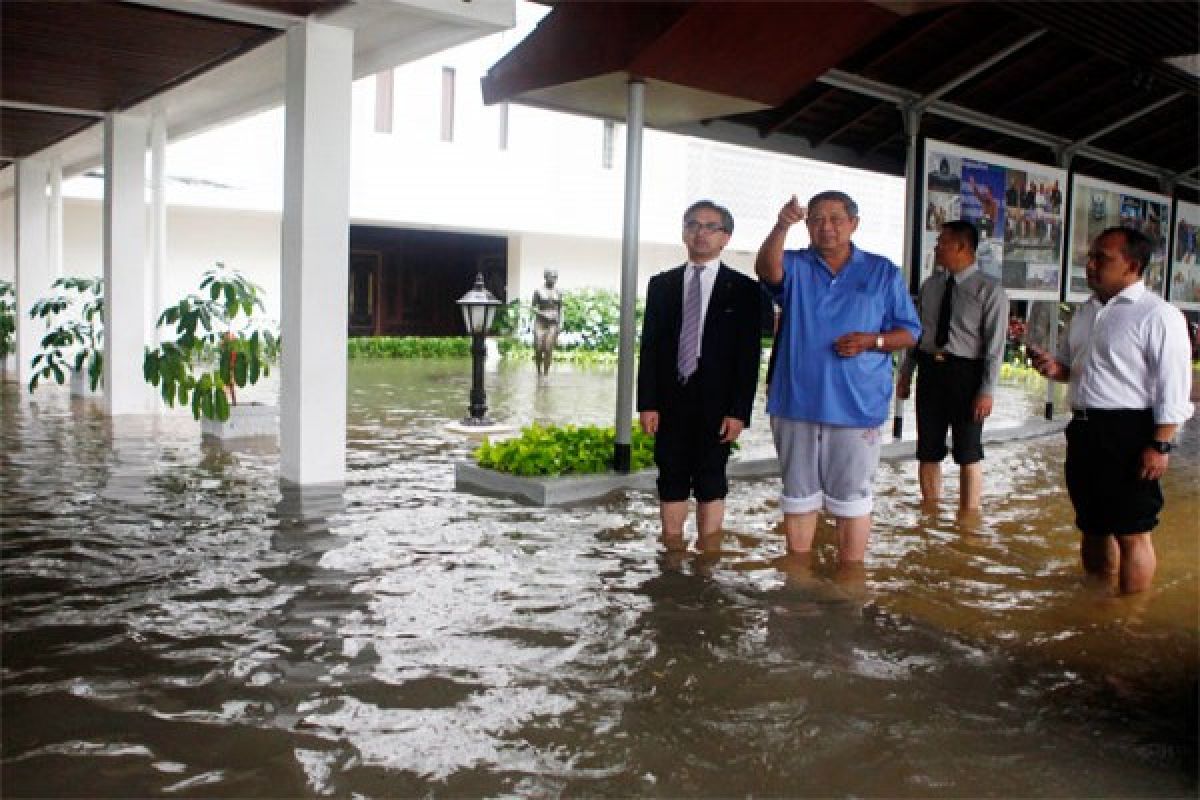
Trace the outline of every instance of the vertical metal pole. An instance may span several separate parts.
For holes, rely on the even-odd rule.
[[[629,82],[628,94],[626,162],[620,303],[617,403],[615,421],[614,470],[627,474],[631,468],[632,413],[634,381],[635,311],[637,287],[641,178],[642,138],[644,121],[644,82],[634,79]]]
[[[486,356],[485,334],[475,332],[472,336],[472,385],[470,390],[468,418],[464,420],[467,424],[484,425],[489,423],[486,417],[487,410],[486,395],[484,385],[484,368]]]
[[[1047,347],[1051,356],[1056,356],[1060,310],[1060,301],[1056,300],[1053,304]],[[1060,297],[1062,297],[1063,285],[1069,290],[1070,281],[1069,264],[1070,241],[1065,241],[1060,253]],[[1047,379],[1044,409],[1044,418],[1052,421],[1054,414],[1054,395],[1056,386],[1055,382]],[[1070,187],[1070,179],[1069,168],[1074,152],[1071,148],[1065,148],[1057,151],[1057,159],[1059,167],[1068,171],[1067,186]],[[1069,217],[1071,210],[1070,205],[1065,205],[1064,212]],[[1068,198],[1073,204],[1074,198]],[[1069,232],[1066,226],[1063,230]]]
[[[924,171],[918,164],[919,144],[918,138],[922,111],[911,107],[900,108],[907,140],[906,177],[906,195],[904,229],[903,271],[910,290],[912,292],[914,273],[919,278],[918,260],[914,256],[916,220],[920,218],[917,207],[921,197],[920,184]],[[903,423],[904,399],[896,398],[894,407],[893,430],[893,437],[898,440],[902,437]]]

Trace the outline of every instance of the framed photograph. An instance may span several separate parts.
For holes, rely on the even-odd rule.
[[[1066,299],[1071,302],[1085,302],[1090,295],[1085,276],[1087,253],[1091,243],[1100,232],[1109,227],[1119,226],[1135,228],[1148,235],[1155,244],[1154,253],[1144,275],[1147,288],[1164,295],[1171,201],[1169,197],[1076,174],[1073,179],[1071,229]]]
[[[921,239],[921,281],[934,270],[933,249],[942,223],[959,218],[974,222],[981,236],[976,260],[983,271],[1000,279],[1012,300],[1058,300],[1061,287],[1066,171],[929,139],[925,141],[926,178],[923,187],[924,222]]]
[[[1170,283],[1167,299],[1182,309],[1190,311],[1200,311],[1200,265],[1197,253],[1197,238],[1200,233],[1200,205],[1178,201],[1173,228],[1173,242]]]

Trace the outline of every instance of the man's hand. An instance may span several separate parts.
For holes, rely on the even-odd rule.
[[[896,389],[896,397],[899,399],[908,399],[911,394],[911,376],[902,374],[897,378]]]
[[[986,394],[980,394],[976,396],[973,405],[973,413],[974,421],[981,424],[991,413],[993,406],[993,396]]]
[[[720,439],[721,443],[732,443],[738,438],[745,426],[743,421],[734,417],[724,417],[721,424],[720,433],[721,437]]]
[[[1032,358],[1032,364],[1036,371],[1048,379],[1052,380],[1065,381],[1067,373],[1066,368],[1045,350],[1028,344],[1027,349]]]
[[[806,208],[800,205],[798,202],[797,196],[793,194],[788,203],[784,205],[779,213],[778,218],[779,223],[789,227],[799,222],[803,221],[806,217]]]
[[[659,423],[659,412],[651,410],[639,411],[639,423],[642,431],[647,434],[653,436],[657,434]]]
[[[1141,470],[1140,477],[1144,480],[1158,480],[1164,475],[1167,469],[1169,458],[1167,454],[1160,453],[1149,446],[1143,450],[1141,462]]]
[[[834,343],[834,349],[841,357],[853,357],[872,349],[878,334],[858,332],[851,332],[838,337]]]

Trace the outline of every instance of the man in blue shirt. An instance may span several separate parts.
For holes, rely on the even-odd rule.
[[[757,255],[756,272],[781,304],[783,323],[776,340],[777,363],[768,388],[768,408],[783,478],[784,531],[790,553],[810,553],[819,510],[826,508],[836,519],[839,562],[846,565],[863,561],[870,532],[873,499],[871,484],[878,463],[881,440],[880,427],[887,417],[892,389],[892,352],[914,346],[920,334],[920,324],[900,270],[889,259],[857,249],[850,240],[859,225],[858,206],[845,192],[827,191],[815,195],[803,209],[794,195],[783,208]],[[783,250],[790,226],[805,220],[812,245],[804,250]]]

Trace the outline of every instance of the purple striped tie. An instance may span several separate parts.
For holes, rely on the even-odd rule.
[[[696,371],[698,362],[698,353],[702,314],[702,294],[701,275],[705,265],[698,265],[693,268],[693,272],[685,295],[677,361],[677,367],[680,378],[687,379]]]

